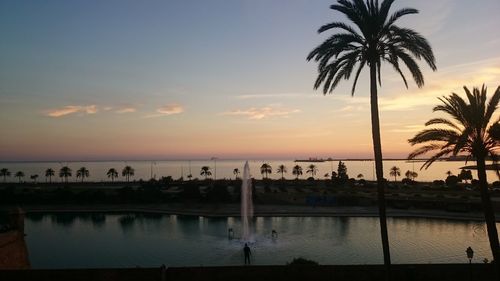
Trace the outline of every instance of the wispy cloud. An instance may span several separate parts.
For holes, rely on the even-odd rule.
[[[288,117],[292,114],[301,112],[299,109],[294,109],[280,108],[271,106],[259,107],[261,108],[254,107],[246,109],[240,109],[232,110],[227,112],[223,112],[222,115],[244,116],[248,118],[248,119],[259,120],[271,117],[279,116],[280,117]]]
[[[269,93],[267,94],[251,94],[237,95],[236,98],[241,99],[252,99],[271,98],[289,98],[304,97],[308,97],[313,95],[314,94],[296,93]]]
[[[405,125],[401,128],[398,128],[389,130],[390,132],[401,133],[405,133],[418,132],[424,129],[426,127],[423,125]]]
[[[177,114],[179,114],[185,111],[184,107],[182,105],[175,103],[170,103],[172,104],[168,104],[161,107],[156,110],[156,113],[144,116],[144,118],[152,118],[156,117],[167,116]]]
[[[119,114],[130,113],[136,112],[138,110],[134,107],[123,107],[116,109],[114,112]]]
[[[46,111],[45,114],[47,116],[56,118],[58,117],[62,117],[68,115],[80,113],[78,114],[93,114],[97,113],[98,110],[96,105],[88,105],[84,106],[74,105],[69,105],[60,108],[52,109]]]

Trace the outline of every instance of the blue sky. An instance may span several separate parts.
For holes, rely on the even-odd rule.
[[[200,158],[216,155],[223,157],[281,157],[288,158],[313,156],[334,157],[371,157],[371,144],[366,73],[361,77],[355,98],[348,95],[352,81],[343,82],[333,95],[325,97],[311,88],[316,74],[316,65],[305,61],[308,52],[327,37],[316,33],[317,28],[325,23],[344,19],[327,7],[335,1],[275,1],[12,1],[0,0],[0,63],[0,116],[5,134],[0,140],[0,160]],[[431,108],[437,101],[436,97],[455,91],[460,93],[463,85],[478,86],[485,82],[492,92],[500,83],[500,39],[498,35],[500,1],[490,0],[478,2],[464,0],[418,1],[396,1],[395,7],[415,7],[421,14],[405,18],[398,24],[420,31],[430,42],[437,58],[438,72],[433,73],[425,66],[426,87],[419,89],[412,83],[408,91],[390,67],[384,69],[380,100],[383,147],[385,155],[404,157],[411,149],[406,142],[431,116]]]

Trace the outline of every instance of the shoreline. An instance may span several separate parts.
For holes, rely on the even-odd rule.
[[[75,206],[37,205],[19,206],[27,213],[134,213],[144,213],[189,216],[199,216],[212,218],[231,217],[240,217],[240,204],[212,205],[203,205],[199,204],[190,206],[182,204],[127,204],[125,205],[89,205]],[[254,211],[254,217],[378,217],[378,209],[376,206],[368,207],[315,207],[296,205],[256,205]],[[484,215],[480,212],[465,212],[467,213],[422,209],[401,209],[387,208],[387,218],[412,218],[435,219],[442,219],[464,221],[484,221]],[[500,223],[500,213],[496,213],[496,221]]]

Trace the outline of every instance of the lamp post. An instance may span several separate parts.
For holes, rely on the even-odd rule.
[[[469,260],[469,270],[470,280],[472,280],[472,267],[471,262],[473,258],[474,253],[473,249],[469,246],[466,250],[467,257]]]

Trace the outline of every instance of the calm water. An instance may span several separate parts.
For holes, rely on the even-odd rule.
[[[92,215],[88,214],[62,214],[56,215],[46,214],[29,217],[26,221],[27,244],[33,268],[119,267],[142,266],[157,266],[164,264],[168,266],[239,265],[243,263],[242,241],[227,239],[227,228],[233,228],[236,237],[241,233],[239,218],[212,218],[159,215],[123,214]],[[282,265],[299,256],[317,261],[322,264],[373,264],[382,263],[382,253],[380,243],[378,218],[335,218],[259,217],[254,220],[255,242],[252,246],[254,264],[271,264]],[[393,263],[431,263],[466,262],[465,249],[471,245],[475,252],[475,262],[481,262],[483,258],[491,259],[484,223],[428,219],[415,219],[389,218],[388,223]],[[278,239],[270,238],[273,228],[278,232]]]
[[[135,168],[135,176],[131,179],[148,179],[152,176],[158,178],[165,176],[171,176],[176,179],[182,176],[186,179],[187,175],[191,173],[194,177],[203,178],[200,174],[201,166],[209,166],[218,179],[225,178],[234,178],[233,171],[236,167],[242,172],[245,160],[217,160],[217,162],[208,160],[204,161],[186,161],[135,161],[87,162],[0,162],[0,168],[8,168],[13,175],[6,180],[13,182],[19,179],[12,177],[16,171],[23,171],[26,175],[24,180],[29,181],[29,175],[39,174],[39,181],[44,181],[45,170],[50,167],[56,171],[55,181],[60,180],[57,176],[59,169],[67,164],[73,171],[73,177],[69,180],[76,180],[76,170],[83,166],[90,170],[90,181],[109,181],[106,172],[111,168],[116,168],[120,173],[119,181],[121,179],[121,171],[127,164]],[[398,161],[384,161],[384,177],[391,179],[388,172],[392,166],[400,167],[402,176],[408,170],[414,170],[419,173],[417,181],[432,181],[436,179],[445,179],[447,170],[457,175],[460,171],[459,168],[465,166],[464,162],[451,162],[446,161],[436,162],[427,170],[419,170],[423,162],[410,162],[402,160]],[[291,179],[295,178],[292,174],[292,167],[297,164],[302,165],[304,174],[302,179],[311,175],[306,173],[306,167],[312,163],[296,163],[291,160],[283,160],[263,161],[254,160],[249,161],[252,177],[261,178],[260,167],[263,163],[268,163],[272,166],[273,172],[269,178],[279,179],[281,175],[276,173],[277,167],[283,163],[288,170],[284,177]],[[363,174],[365,179],[370,180],[374,179],[374,166],[373,161],[345,161],[349,176],[355,178],[359,174]],[[318,172],[315,177],[322,179],[325,174],[337,169],[338,161],[328,162],[313,163],[318,167]],[[490,182],[497,180],[497,177],[493,171],[488,171],[488,177]],[[477,178],[475,170],[472,177]]]

